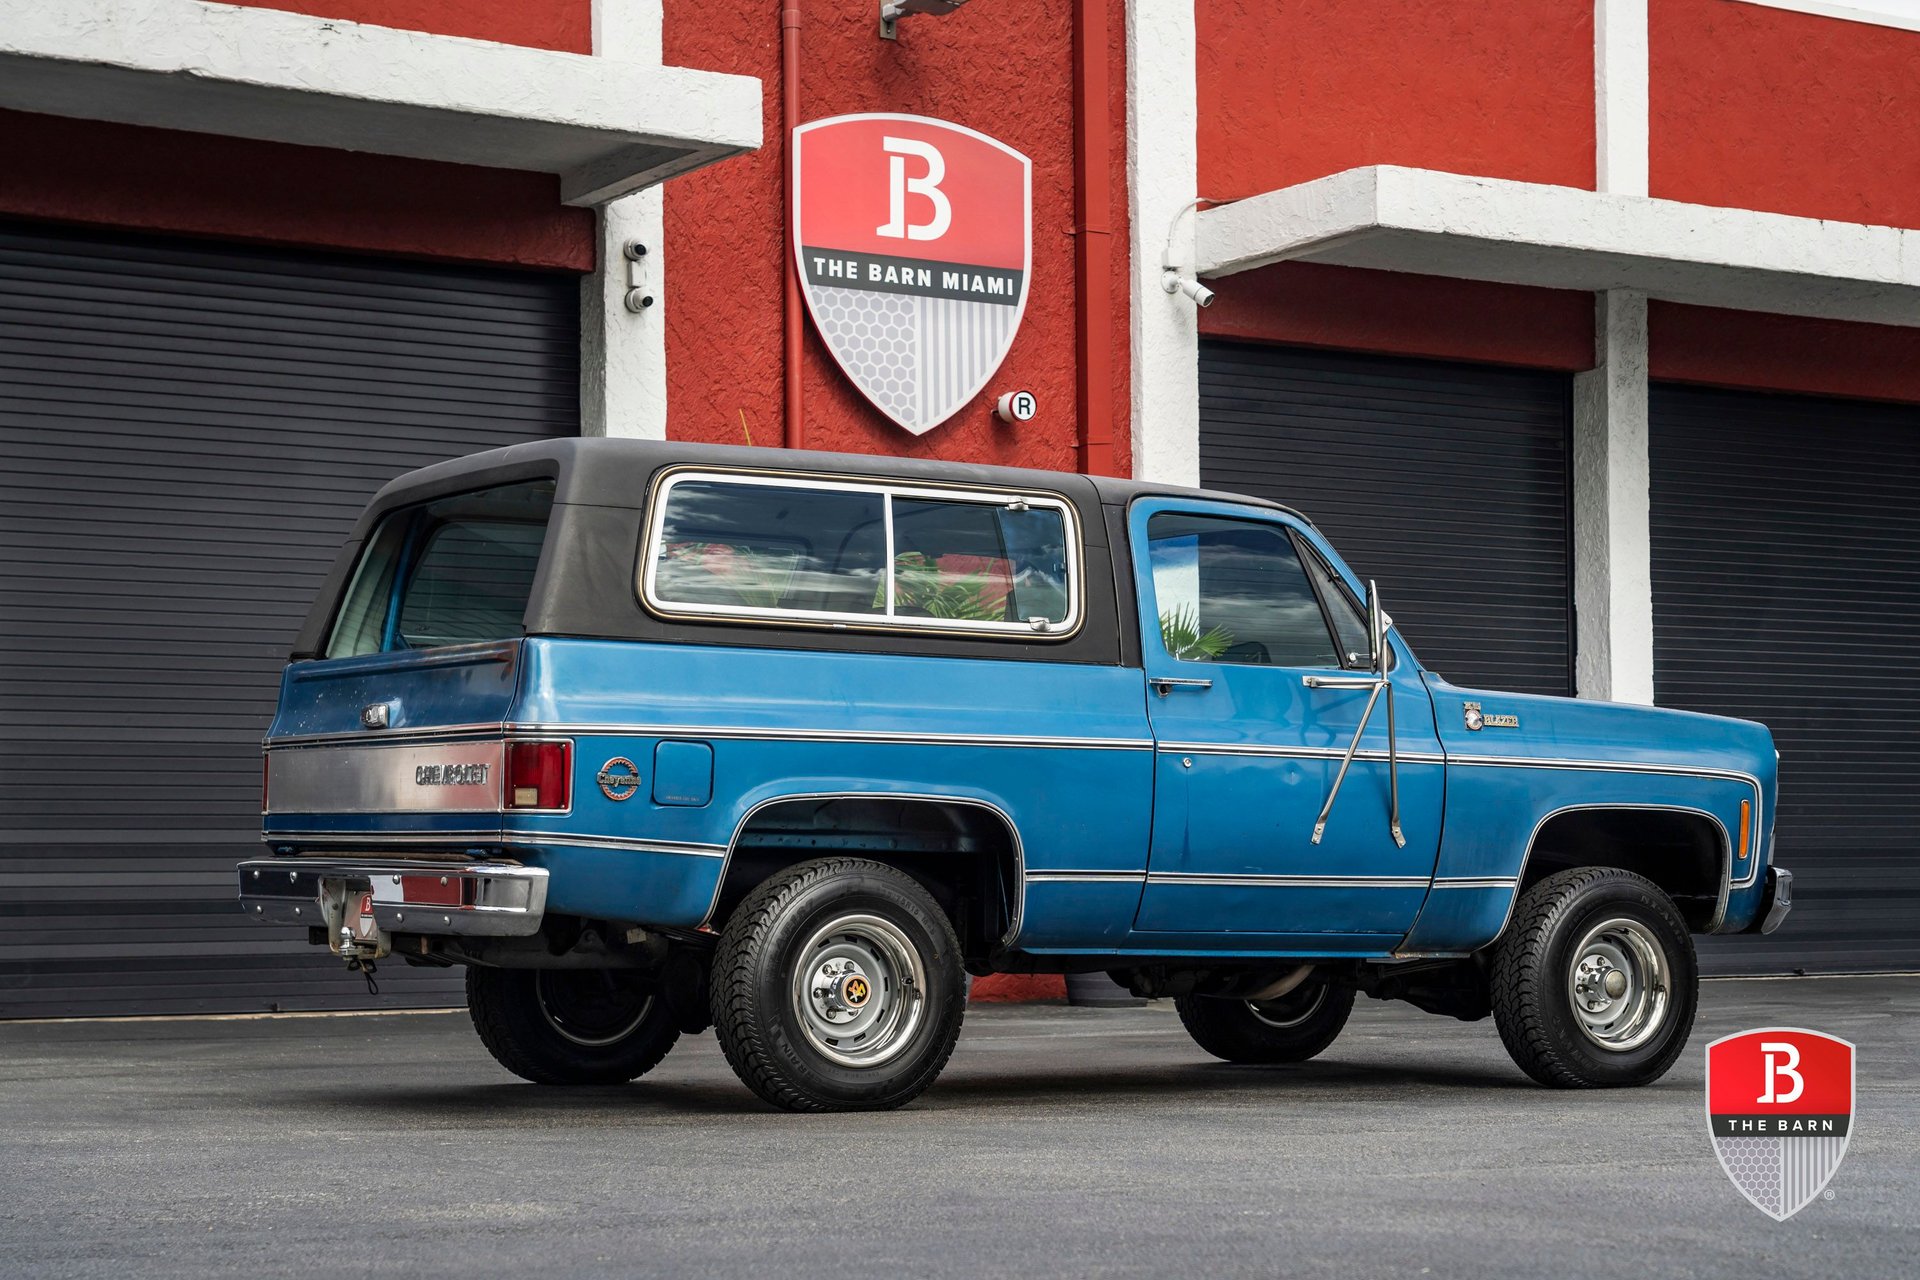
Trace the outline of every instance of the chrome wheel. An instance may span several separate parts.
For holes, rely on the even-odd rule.
[[[593,970],[537,970],[533,986],[536,1001],[542,1017],[564,1040],[583,1047],[598,1048],[616,1044],[633,1034],[653,1011],[654,995],[615,971]]]
[[[1259,1022],[1278,1029],[1294,1028],[1308,1021],[1325,1005],[1330,987],[1324,982],[1316,982],[1308,987],[1271,1000],[1245,1002],[1248,1009]]]
[[[1645,1044],[1660,1030],[1669,1008],[1671,981],[1668,959],[1653,931],[1640,921],[1622,917],[1610,919],[1590,929],[1573,949],[1567,977],[1568,996],[1579,1027],[1589,1040],[1606,1051],[1627,1052]]]
[[[840,1066],[862,1068],[879,1066],[901,1053],[912,1041],[921,1024],[926,1001],[926,973],[919,953],[905,933],[891,922],[871,913],[838,916],[814,932],[797,954],[791,988],[792,1009],[801,1032],[813,1049]]]

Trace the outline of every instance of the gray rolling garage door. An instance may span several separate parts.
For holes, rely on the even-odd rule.
[[[1721,939],[1705,950],[1709,971],[1920,969],[1920,552],[1920,409],[1657,385],[1651,398],[1652,530],[1656,696],[1660,704],[1759,720],[1771,726],[1783,758],[1777,857],[1795,873],[1796,908],[1785,929],[1769,938]]]
[[[1571,689],[1569,540],[1571,384],[1568,375],[1396,358],[1206,342],[1201,351],[1201,471],[1204,485],[1277,499],[1310,515],[1360,574],[1378,579],[1386,605],[1425,663],[1457,683],[1563,695]]]
[[[382,482],[407,469],[475,450],[577,431],[578,279],[0,226],[0,1016],[444,1004],[460,1000],[453,976],[391,965],[380,1001],[301,938],[243,921],[232,901],[231,864],[258,849],[259,740],[270,717],[285,652],[323,572],[364,501]]]

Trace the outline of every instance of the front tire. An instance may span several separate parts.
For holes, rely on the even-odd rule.
[[[741,1081],[772,1105],[791,1111],[883,1110],[901,1106],[923,1092],[943,1069],[956,1043],[965,1011],[965,981],[957,938],[948,919],[924,888],[901,871],[864,859],[830,858],[796,865],[756,887],[739,905],[723,930],[712,970],[712,1017],[722,1050]]]
[[[1618,868],[1594,867],[1561,872],[1530,888],[1516,904],[1513,921],[1495,950],[1492,977],[1493,1012],[1501,1037],[1514,1061],[1535,1081],[1553,1087],[1619,1087],[1649,1084],[1667,1073],[1687,1042],[1698,1005],[1698,972],[1694,946],[1685,922],[1665,892],[1646,878]]]
[[[1354,990],[1315,976],[1276,1000],[1260,1001],[1193,995],[1182,996],[1175,1002],[1181,1021],[1198,1046],[1224,1061],[1245,1064],[1276,1064],[1305,1062],[1331,1046],[1350,1016],[1355,997]]]
[[[657,1066],[681,1034],[672,1008],[655,986],[630,970],[515,970],[469,966],[466,983],[470,1016],[483,1043],[501,1066],[529,1081],[549,1085],[603,1085],[627,1083]]]

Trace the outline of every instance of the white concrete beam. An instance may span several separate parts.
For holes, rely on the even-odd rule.
[[[1128,143],[1131,272],[1130,307],[1133,472],[1136,477],[1189,485],[1199,484],[1198,347],[1197,310],[1184,296],[1167,294],[1161,284],[1164,259],[1190,272],[1195,270],[1193,205],[1197,179],[1196,51],[1193,0],[1130,0],[1127,7]]]
[[[568,203],[593,205],[756,146],[761,142],[760,84],[748,78],[635,62],[406,31],[276,11],[181,0],[0,0],[0,108],[554,174]]]
[[[1575,691],[1583,698],[1650,704],[1654,698],[1650,550],[1647,308],[1645,295],[1615,290],[1596,298],[1596,368],[1574,375],[1573,470],[1574,591],[1576,619]]]
[[[1355,169],[1202,212],[1198,219],[1198,258],[1202,272],[1215,278],[1285,260],[1318,261],[1367,268],[1594,292],[1622,289],[1683,303],[1886,324],[1920,325],[1920,231],[1821,220],[1417,169],[1379,166]]]
[[[599,246],[596,270],[581,281],[581,434],[665,440],[667,407],[665,335],[667,305],[662,189],[655,187],[608,202],[598,209]],[[593,0],[595,54],[632,65],[657,67],[662,55],[662,0]],[[625,303],[630,280],[637,280],[654,304],[636,313]],[[646,245],[647,255],[631,270],[623,251],[630,242]]]

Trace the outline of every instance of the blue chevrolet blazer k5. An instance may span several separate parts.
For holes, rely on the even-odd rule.
[[[1300,1062],[1335,1040],[1359,992],[1464,1020],[1492,1017],[1518,1066],[1549,1086],[1629,1086],[1662,1076],[1688,1039],[1699,990],[1692,934],[1771,931],[1787,913],[1791,875],[1771,865],[1777,755],[1764,726],[1667,710],[1458,688],[1422,665],[1373,592],[1301,514],[1249,497],[1085,476],[890,459],[612,440],[566,440],[488,452],[400,477],[377,495],[342,552],[292,652],[266,748],[265,856],[239,866],[241,908],[263,921],[300,924],[349,964],[463,965],[479,1037],[508,1070],[545,1084],[627,1082],[655,1066],[680,1036],[712,1028],[743,1082],[773,1105],[802,1110],[897,1107],[930,1085],[956,1045],[970,974],[1105,971],[1140,995],[1171,996],[1199,1048],[1235,1063]]]

